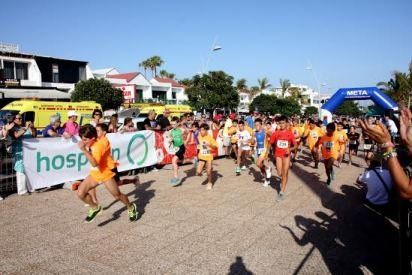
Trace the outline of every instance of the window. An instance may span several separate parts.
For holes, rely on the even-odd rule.
[[[176,99],[176,92],[172,92],[172,99]]]
[[[79,80],[86,80],[86,68],[82,66],[80,66],[79,69]]]
[[[59,83],[59,68],[57,64],[52,64],[52,82],[55,83]]]
[[[16,75],[16,79],[25,80],[29,79],[28,78],[28,65],[27,63],[23,63],[15,62]]]
[[[4,66],[4,78],[7,79],[15,79],[14,70],[14,62],[6,61],[3,62]]]
[[[33,123],[34,126],[35,114],[33,111],[27,111],[29,112],[24,112],[22,115],[23,119],[23,123],[27,123],[25,122],[30,121]]]

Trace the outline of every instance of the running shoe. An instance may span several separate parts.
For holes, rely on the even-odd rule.
[[[212,190],[213,186],[213,184],[212,183],[208,183],[206,187],[207,190]]]
[[[284,198],[284,194],[281,190],[281,193],[280,191],[277,197],[277,200],[275,201],[279,202],[283,200]]]
[[[247,171],[247,167],[245,165],[241,167],[241,170],[245,171],[246,169]]]
[[[132,223],[132,221],[136,221],[138,217],[138,213],[137,208],[135,203],[133,203],[132,206],[132,208],[128,210],[129,219]]]
[[[100,214],[103,210],[101,206],[98,206],[98,207],[94,209],[92,208],[89,209],[88,214],[85,220],[85,222],[89,223],[93,221],[96,217],[96,216]]]
[[[170,183],[172,186],[176,186],[180,184],[181,183],[181,179],[177,178],[172,178],[174,179],[171,179]]]
[[[328,178],[326,184],[329,188],[330,187],[331,181],[330,177],[329,180]]]
[[[235,171],[238,175],[241,171],[240,167],[238,165],[235,170]]]
[[[266,178],[271,178],[272,174],[271,169],[270,167],[266,169]]]
[[[263,184],[263,187],[268,187],[270,185],[270,181],[267,179],[266,178]]]

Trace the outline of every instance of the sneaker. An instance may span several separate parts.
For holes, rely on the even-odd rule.
[[[330,177],[329,180],[328,178],[326,184],[329,188],[330,187],[331,181]]]
[[[263,187],[268,187],[270,185],[270,181],[267,179],[266,178],[263,184]]]
[[[137,208],[135,203],[132,204],[132,209],[129,209],[128,212],[129,220],[132,221],[136,221],[138,217],[138,213]]]
[[[281,190],[281,193],[280,191],[277,197],[277,202],[282,201],[284,198],[284,194]]]
[[[270,167],[266,169],[266,178],[271,178],[272,174],[271,169]]]
[[[237,166],[235,170],[236,173],[239,174],[240,174],[241,170],[239,166]]]
[[[212,190],[213,186],[213,184],[212,183],[208,183],[206,187],[207,190]]]
[[[348,163],[348,166],[351,166],[352,164],[352,162],[350,160]]]
[[[245,165],[241,167],[241,170],[245,171],[246,169],[247,171],[247,167]]]
[[[85,222],[89,223],[93,221],[96,217],[96,216],[100,214],[103,210],[101,206],[98,206],[96,209],[90,208],[88,212],[88,214],[85,220]]]
[[[176,186],[180,184],[181,183],[181,179],[177,178],[172,178],[170,182],[172,186]]]
[[[0,196],[0,201],[4,200],[2,196]]]
[[[331,175],[331,181],[335,180],[336,178],[335,172],[332,168]]]

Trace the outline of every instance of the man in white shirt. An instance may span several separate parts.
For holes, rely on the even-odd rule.
[[[241,170],[246,170],[246,164],[245,166],[246,157],[251,149],[249,143],[251,139],[251,135],[250,134],[245,128],[245,122],[240,120],[238,124],[239,130],[237,133],[238,153],[237,162],[236,173],[239,174]],[[243,166],[240,165],[243,163]]]
[[[395,123],[389,116],[385,115],[385,123],[388,129],[388,130],[391,134],[393,136],[397,135],[398,131],[398,129]]]

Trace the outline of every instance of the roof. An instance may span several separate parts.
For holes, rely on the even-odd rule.
[[[168,78],[155,77],[154,79],[159,82],[162,83],[168,83],[172,85],[172,87],[176,87],[185,88],[185,86],[177,82],[176,80]]]
[[[91,72],[94,74],[103,74],[105,75],[116,68],[113,67],[111,68],[106,68],[94,70]]]
[[[46,58],[58,60],[71,61],[76,62],[89,63],[86,61],[77,60],[71,59],[61,58],[48,56],[31,54],[30,53],[12,52],[0,51],[0,55],[11,57],[26,58],[28,58],[33,59],[37,57],[42,58]]]
[[[107,75],[106,77],[108,78],[123,79],[129,82],[134,79],[134,78],[140,74],[139,72],[132,72],[128,73],[119,74],[111,75]]]

